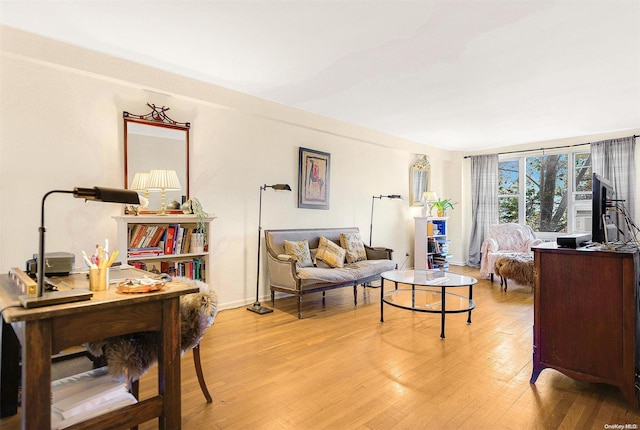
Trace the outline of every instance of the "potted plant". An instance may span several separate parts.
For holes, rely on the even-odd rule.
[[[450,199],[439,199],[433,202],[432,203],[432,207],[436,208],[438,217],[442,217],[445,216],[446,210],[449,209],[454,209],[454,207],[455,203]]]
[[[200,201],[196,198],[192,198],[186,202],[182,205],[182,209],[184,213],[191,213],[195,215],[197,220],[197,225],[195,233],[196,233],[198,246],[202,246],[203,248],[206,244],[206,224],[205,219],[208,215],[203,209]]]

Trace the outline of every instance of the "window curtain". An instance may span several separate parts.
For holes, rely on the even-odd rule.
[[[471,156],[472,222],[468,258],[468,265],[476,267],[480,266],[481,258],[480,251],[489,226],[493,224],[497,224],[499,220],[498,201],[498,154]]]
[[[614,184],[617,200],[624,200],[624,205],[631,219],[635,220],[636,185],[635,166],[635,140],[633,136],[629,137],[607,140],[591,143],[592,167],[593,172],[597,173]],[[621,220],[617,224],[623,235],[627,238],[629,238],[628,230],[626,224]]]

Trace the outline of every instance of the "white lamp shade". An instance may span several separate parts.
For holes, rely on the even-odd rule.
[[[151,170],[147,187],[150,190],[180,190],[181,186],[176,172],[175,170]]]
[[[130,190],[143,191],[147,189],[149,180],[150,174],[149,172],[136,172],[131,183]]]
[[[438,197],[436,193],[432,191],[427,191],[423,193],[422,197],[422,201],[425,202],[430,202],[437,201],[438,199]]]

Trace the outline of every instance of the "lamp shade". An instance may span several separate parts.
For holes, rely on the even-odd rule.
[[[430,202],[437,201],[438,199],[438,197],[436,193],[432,191],[427,191],[423,193],[422,197],[422,201],[425,202]]]
[[[136,172],[130,186],[131,190],[141,191],[145,191],[148,186],[150,176],[150,172]]]
[[[150,190],[180,190],[181,186],[177,174],[175,170],[151,170],[147,187]]]

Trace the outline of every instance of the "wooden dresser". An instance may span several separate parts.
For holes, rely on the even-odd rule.
[[[639,398],[636,383],[639,360],[638,282],[638,250],[611,251],[557,248],[556,243],[546,243],[534,248],[534,275],[535,279],[534,312],[533,369],[530,383],[535,383],[541,371],[546,368],[553,368],[574,379],[587,382],[605,383],[619,387],[625,398],[635,407],[639,406]]]

